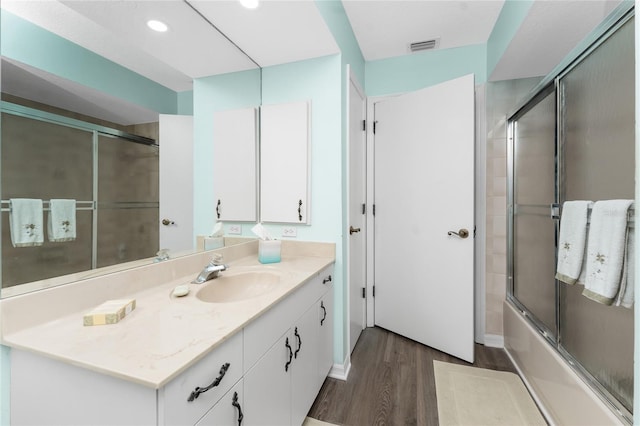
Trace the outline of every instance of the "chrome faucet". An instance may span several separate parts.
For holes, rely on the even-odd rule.
[[[229,266],[221,263],[220,264],[218,259],[212,259],[208,265],[200,272],[196,279],[191,282],[197,284],[201,284],[205,282],[218,277],[219,272],[227,270]]]

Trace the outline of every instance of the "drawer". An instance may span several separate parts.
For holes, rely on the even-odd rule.
[[[242,332],[239,332],[214,350],[160,390],[160,413],[164,415],[164,421],[161,420],[161,424],[170,425],[194,425],[219,401],[221,397],[235,385],[243,374],[242,358],[243,344]],[[197,388],[205,388],[211,385],[220,377],[219,384],[202,393],[194,393]],[[199,396],[189,401],[192,393]],[[228,363],[228,368],[222,373],[223,366]]]

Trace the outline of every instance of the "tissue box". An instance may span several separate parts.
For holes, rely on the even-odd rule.
[[[120,300],[109,300],[95,308],[90,312],[84,315],[83,322],[84,326],[115,324],[121,320],[127,315],[135,309],[136,305],[135,299],[122,299]]]
[[[281,258],[281,241],[271,240],[259,240],[258,254],[258,258],[259,262],[264,264],[269,263],[276,263],[280,262]]]
[[[224,238],[222,237],[205,237],[204,240],[204,250],[209,250],[216,249],[224,247]]]

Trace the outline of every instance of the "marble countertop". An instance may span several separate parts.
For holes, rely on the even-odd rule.
[[[230,268],[221,274],[234,274],[254,270],[270,270],[280,274],[280,281],[276,289],[258,297],[231,303],[205,303],[196,298],[197,291],[215,280],[202,284],[190,284],[195,277],[193,273],[135,293],[130,296],[136,299],[136,309],[117,324],[100,326],[83,326],[83,312],[74,312],[3,336],[3,344],[14,348],[26,350],[95,371],[154,388],[159,388],[163,386],[289,294],[336,260],[332,256],[305,256],[287,255],[283,252],[282,262],[262,266],[255,255],[243,257],[229,263]],[[191,291],[187,296],[178,298],[170,294],[177,285],[189,284]]]

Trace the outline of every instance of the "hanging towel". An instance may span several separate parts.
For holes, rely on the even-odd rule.
[[[621,306],[632,309],[634,301],[635,269],[635,238],[633,230],[629,229],[627,233],[627,241],[623,272],[620,288],[615,304],[617,306]]]
[[[14,247],[22,247],[39,246],[44,243],[43,220],[43,202],[39,199],[10,199],[10,216],[9,214],[11,241]]]
[[[628,233],[627,218],[628,210],[634,200],[609,200],[596,202],[593,206],[588,240],[584,296],[597,302],[610,305],[614,302],[620,289],[623,276],[627,276],[624,272]]]
[[[573,284],[577,282],[583,269],[583,262],[585,251],[587,235],[587,230],[588,210],[593,205],[593,201],[579,200],[574,201],[566,201],[563,205],[560,227],[557,270],[555,278],[568,284]]]
[[[50,211],[48,217],[48,237],[50,242],[59,242],[72,241],[76,239],[76,201],[72,199],[51,199],[49,203],[50,207]]]

